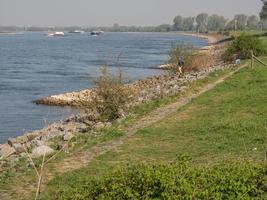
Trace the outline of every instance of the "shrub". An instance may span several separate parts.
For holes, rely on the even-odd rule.
[[[55,192],[63,199],[71,199],[74,197],[79,197],[79,199],[167,199],[262,199],[266,198],[267,186],[267,173],[266,164],[254,165],[247,163],[239,163],[224,165],[209,167],[194,167],[189,161],[182,161],[171,164],[145,164],[123,167],[110,172],[105,176],[93,179],[83,180],[81,184],[70,190],[60,191]]]
[[[213,56],[206,53],[197,52],[191,55],[185,68],[185,71],[191,72],[189,71],[198,71],[204,68],[209,67],[213,65],[214,65],[214,58]]]
[[[180,57],[182,57],[183,58],[185,62],[185,66],[184,71],[189,72],[194,71],[198,71],[206,67],[211,67],[214,63],[214,58],[210,55],[206,53],[203,53],[198,50],[194,49],[192,46],[181,43],[176,45],[177,46],[173,46],[169,54],[169,70],[171,74],[179,72],[177,64]]]
[[[93,97],[92,96],[90,100],[81,102],[79,104],[82,108],[86,108],[89,112],[96,111],[100,116],[101,120],[106,121],[111,121],[116,119],[120,117],[127,111],[128,111],[131,100],[133,99],[134,93],[132,89],[124,85],[124,82],[122,73],[120,70],[117,74],[111,75],[109,72],[107,67],[103,67],[101,76],[95,81],[96,84],[95,93]]]
[[[223,55],[223,60],[228,61],[233,61],[238,53],[240,56],[240,58],[245,59],[250,58],[251,54],[251,50],[252,50],[255,56],[260,56],[266,54],[266,49],[262,41],[258,38],[251,35],[244,34],[240,34],[242,35],[237,36],[227,49]]]
[[[183,43],[179,43],[176,45],[172,46],[172,47],[169,53],[169,58],[168,62],[169,66],[169,72],[173,74],[175,74],[179,72],[177,64],[178,64],[179,58],[183,58],[186,64],[189,63],[190,58],[192,54],[192,47]]]

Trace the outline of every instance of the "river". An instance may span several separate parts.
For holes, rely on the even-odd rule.
[[[106,33],[102,36],[94,37],[87,34],[67,34],[63,37],[46,37],[44,33],[30,33],[26,33],[11,35],[0,35],[0,143],[4,143],[9,137],[15,137],[24,133],[41,128],[48,123],[65,118],[73,112],[70,108],[64,108],[36,105],[31,101],[50,95],[84,89],[89,87],[93,87],[95,79],[99,76],[101,66],[106,65],[110,67],[111,73],[121,69],[127,78],[132,81],[143,78],[160,74],[160,70],[155,69],[155,67],[166,62],[168,58],[168,54],[171,46],[178,42],[188,43],[194,46],[199,47],[207,45],[207,41],[193,36],[186,36],[173,33]]]

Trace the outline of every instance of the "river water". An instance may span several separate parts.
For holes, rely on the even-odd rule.
[[[99,75],[101,66],[108,64],[112,72],[121,69],[127,78],[133,81],[158,74],[162,71],[153,68],[164,63],[168,58],[168,53],[172,45],[178,42],[190,43],[192,45],[199,47],[207,45],[207,41],[196,37],[175,34],[159,33],[107,33],[98,37],[89,36],[88,34],[68,34],[64,37],[47,37],[42,33],[25,33],[14,35],[0,35],[0,143],[4,142],[10,137],[14,137],[30,131],[42,128],[46,124],[64,118],[72,113],[71,108],[64,108],[36,105],[31,102],[34,100],[43,97],[55,94],[79,90],[93,86],[95,80]]]

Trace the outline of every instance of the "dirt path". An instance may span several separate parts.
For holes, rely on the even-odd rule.
[[[51,169],[45,172],[45,183],[52,179],[57,175],[63,174],[63,173],[78,169],[87,165],[95,158],[117,148],[126,141],[129,137],[134,135],[137,131],[153,124],[163,119],[169,115],[175,112],[180,108],[189,103],[194,99],[213,88],[217,85],[221,83],[226,79],[234,74],[234,73],[247,66],[248,65],[243,65],[220,78],[216,81],[212,83],[205,85],[199,92],[187,97],[180,98],[177,102],[161,107],[153,111],[125,130],[127,134],[117,139],[112,140],[102,144],[97,145],[93,147],[88,150],[81,152],[75,154],[70,157],[64,159],[58,163],[51,163],[47,165],[47,169]],[[11,199],[19,199],[23,197],[31,195],[35,190],[34,183],[29,182],[26,177],[21,177],[25,179],[23,186],[18,186],[14,185],[12,189],[4,192],[0,191],[0,200]]]

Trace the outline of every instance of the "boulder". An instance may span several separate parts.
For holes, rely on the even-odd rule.
[[[110,128],[112,125],[112,123],[110,122],[106,122],[105,125],[106,128]]]
[[[51,154],[55,151],[53,149],[45,145],[43,145],[38,147],[37,147],[32,150],[32,156],[33,158],[37,158],[42,156]]]
[[[63,137],[64,142],[65,141],[68,141],[72,139],[74,136],[71,132],[67,132]]]
[[[99,130],[105,128],[105,124],[102,122],[97,122],[95,125],[95,129]]]
[[[14,150],[15,148],[16,153],[20,154],[21,153],[25,152],[25,149],[22,144],[18,143],[17,143],[13,145]]]
[[[36,147],[44,145],[44,141],[40,140],[44,138],[43,137],[39,138],[41,139],[35,139],[31,141],[31,145],[34,147]]]
[[[26,134],[26,135],[28,139],[28,141],[30,141],[34,139],[42,134],[42,131],[34,131],[34,132]]]
[[[8,144],[2,144],[4,145],[0,145],[0,158],[7,158],[12,155],[16,153],[16,150]]]
[[[86,124],[85,123],[81,123],[77,125],[77,127],[78,131],[82,132],[87,131],[91,128]]]
[[[29,140],[27,136],[25,135],[20,136],[15,138],[10,138],[8,139],[8,143],[11,147],[12,146],[15,144],[19,144],[17,143],[22,144],[27,143]]]

